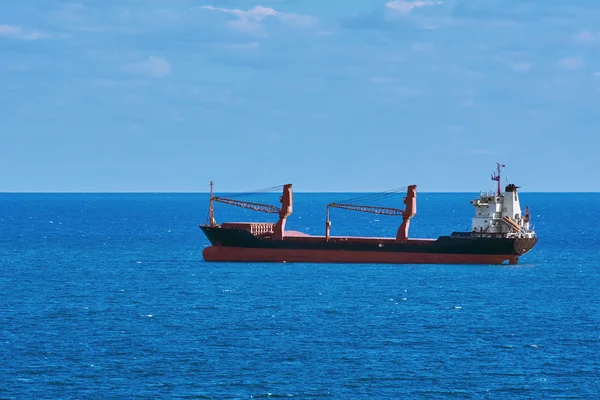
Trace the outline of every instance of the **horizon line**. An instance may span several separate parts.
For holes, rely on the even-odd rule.
[[[0,191],[0,194],[198,194],[209,195],[209,191]],[[333,194],[338,193],[347,194],[370,194],[385,193],[378,191],[337,191],[294,191],[294,194]],[[600,193],[600,191],[519,191],[519,193],[530,193],[551,194],[562,193],[587,194]],[[436,191],[420,191],[419,194],[431,193],[448,194],[471,194],[486,193],[492,191]],[[281,194],[278,192],[257,192],[235,191],[219,191],[219,193],[232,194]],[[403,193],[398,191],[398,194]]]

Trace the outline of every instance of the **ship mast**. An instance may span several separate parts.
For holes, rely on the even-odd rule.
[[[505,165],[498,162],[497,163],[497,172],[493,173],[491,179],[492,180],[497,181],[497,194],[498,196],[502,196],[501,185],[501,168],[506,166]]]
[[[211,228],[216,226],[216,221],[214,217],[214,209],[213,188],[213,182],[211,179],[210,184],[210,190],[209,211],[209,217],[208,224]]]

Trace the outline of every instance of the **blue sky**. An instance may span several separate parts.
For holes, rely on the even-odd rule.
[[[598,0],[432,0],[408,1],[273,0],[260,2],[244,0],[127,0],[47,1],[0,1],[0,191],[206,191],[211,178],[220,191],[256,189],[291,182],[296,191],[372,191],[417,184],[420,191],[480,191],[495,187],[489,176],[498,160],[506,164],[505,174],[525,191],[600,191],[600,169],[597,165],[600,119],[600,7]]]

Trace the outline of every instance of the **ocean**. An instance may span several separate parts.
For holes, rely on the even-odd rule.
[[[532,252],[522,257],[519,265],[383,265],[264,263],[209,263],[203,261],[201,251],[208,243],[197,225],[207,219],[208,194],[0,194],[0,399],[182,398],[187,399],[311,398],[370,399],[470,398],[477,399],[559,398],[594,399],[600,396],[600,193],[532,193],[520,192],[521,205],[530,205],[533,224],[541,240]],[[419,193],[409,235],[413,237],[435,237],[455,231],[469,230],[476,193]],[[296,193],[287,228],[323,235],[326,204],[353,195]],[[394,236],[399,222],[398,218],[332,209],[332,234]],[[273,221],[275,216],[217,203],[216,221],[249,220]],[[277,194],[249,199],[277,205]],[[401,207],[401,198],[389,202]]]

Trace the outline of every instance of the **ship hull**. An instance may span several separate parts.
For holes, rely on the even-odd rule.
[[[282,241],[258,237],[245,230],[201,226],[211,244],[203,250],[203,256],[206,261],[223,262],[293,262],[316,263],[376,263],[399,264],[502,264],[506,262],[516,265],[520,256],[530,251],[537,242],[538,238],[489,238],[475,237],[468,234],[455,234],[448,236],[442,236],[437,239],[410,239],[403,243],[387,238],[333,237],[328,239],[316,236],[285,237]]]

